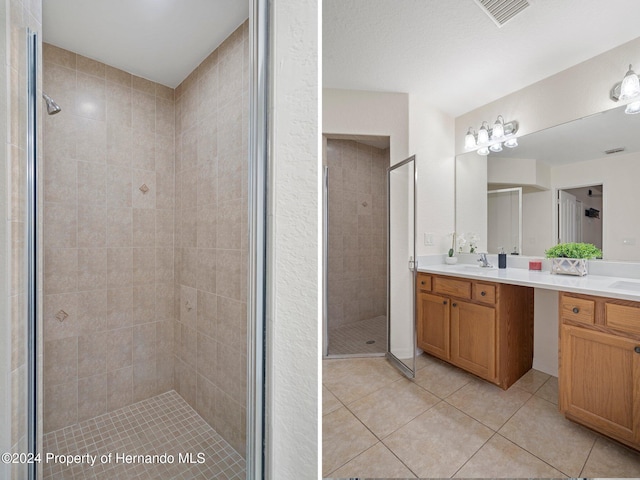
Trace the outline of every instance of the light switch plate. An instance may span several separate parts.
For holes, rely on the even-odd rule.
[[[434,244],[434,235],[431,233],[424,233],[424,245],[427,246],[433,246]]]

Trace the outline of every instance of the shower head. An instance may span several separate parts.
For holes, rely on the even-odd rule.
[[[46,102],[47,108],[47,112],[49,115],[53,115],[58,113],[61,111],[61,107],[50,97],[47,94],[43,93],[42,95],[44,99]]]

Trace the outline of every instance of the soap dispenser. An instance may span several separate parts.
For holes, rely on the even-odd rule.
[[[502,269],[506,268],[507,264],[507,256],[505,252],[503,247],[501,247],[500,252],[498,255],[498,269]]]

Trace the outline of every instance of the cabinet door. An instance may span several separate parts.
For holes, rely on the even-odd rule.
[[[464,301],[452,300],[451,311],[451,361],[466,370],[490,381],[495,381],[496,375],[496,313],[494,308],[469,303]]]
[[[640,343],[630,339],[578,327],[563,325],[561,329],[561,349],[560,388],[561,408],[564,413],[604,433],[617,437],[621,440],[638,444],[640,440],[640,394],[638,390],[640,382],[640,354],[634,350]]]
[[[418,301],[417,306],[417,331],[418,347],[431,354],[440,358],[448,360],[450,357],[450,301],[448,298],[423,292],[419,292],[417,296]]]

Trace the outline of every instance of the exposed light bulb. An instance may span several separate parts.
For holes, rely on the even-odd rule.
[[[480,155],[485,155],[483,156],[489,155],[489,148],[487,147],[483,147],[479,149],[478,148],[477,153]]]
[[[640,81],[638,77],[632,69],[632,65],[629,65],[629,70],[625,76],[621,84],[620,91],[620,96],[619,100],[627,100],[640,95]]]
[[[488,125],[486,121],[482,123],[482,125],[478,132],[478,137],[477,142],[479,145],[488,143],[489,139],[488,129]]]
[[[499,139],[503,137],[504,137],[504,121],[503,116],[499,115],[493,127],[492,132],[491,138],[494,139]]]
[[[498,143],[493,144],[488,148],[493,152],[501,152],[502,150],[502,143],[498,142]]]
[[[514,148],[518,146],[517,138],[513,138],[509,139],[504,142],[504,146],[508,148]]]
[[[475,136],[472,131],[472,127],[469,127],[468,133],[466,134],[465,139],[465,148],[469,150],[475,149],[476,147],[476,141]]]
[[[640,112],[640,101],[636,101],[627,105],[625,111],[626,114],[639,114]]]

